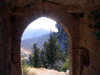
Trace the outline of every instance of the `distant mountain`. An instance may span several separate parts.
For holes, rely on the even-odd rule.
[[[21,47],[28,50],[32,50],[33,44],[35,44],[36,43],[38,48],[42,49],[43,47],[44,42],[47,41],[48,41],[48,40],[50,36],[49,34],[47,34],[40,36],[31,38],[24,40],[21,41]]]
[[[26,29],[23,34],[22,39],[22,40],[29,39],[35,37],[41,36],[45,34],[49,34],[50,32],[50,31],[42,29],[38,29],[34,30],[30,29]]]

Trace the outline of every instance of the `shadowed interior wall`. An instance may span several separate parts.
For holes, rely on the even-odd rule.
[[[88,15],[89,13],[92,9],[100,7],[100,3],[99,0],[92,1],[82,0],[74,0],[76,1],[70,0],[49,0],[45,1],[37,0],[38,1],[26,0],[28,1],[22,0],[15,1],[7,0],[0,0],[0,75],[22,75],[21,67],[20,52],[20,47],[21,37],[28,24],[42,16],[44,16],[52,19],[58,22],[65,30],[68,35],[69,39],[69,49],[70,67],[70,75],[100,75],[100,71],[99,73],[100,67],[99,65],[100,61],[100,41],[98,40],[96,40],[96,38],[91,32],[91,30],[88,25],[89,23]]]

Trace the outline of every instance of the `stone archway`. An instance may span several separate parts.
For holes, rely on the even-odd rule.
[[[63,5],[47,2],[41,2],[37,4],[33,6],[34,5],[29,5],[25,7],[27,8],[16,8],[12,9],[14,10],[12,14],[11,13],[11,17],[10,20],[11,18],[12,32],[12,42],[11,59],[12,63],[13,75],[21,75],[21,69],[20,52],[20,47],[21,37],[23,33],[23,32],[29,23],[42,16],[44,16],[52,19],[56,21],[61,24],[61,25],[65,30],[68,35],[70,40],[69,41],[70,47],[69,45],[70,53],[69,51],[70,59],[70,75],[78,75],[79,73],[79,48],[78,50],[79,44],[79,22],[81,13],[75,13],[77,12],[73,13],[72,10],[70,13],[68,7],[62,6]],[[73,8],[77,10],[79,8]],[[75,6],[70,6],[73,7]]]
[[[23,32],[29,23],[38,18],[42,16],[45,16],[55,20],[61,24],[63,28],[63,25],[68,35],[69,32],[71,43],[70,48],[71,48],[70,52],[69,52],[71,56],[70,57],[71,64],[70,69],[70,75],[100,75],[100,65],[98,65],[100,62],[100,40],[97,40],[95,36],[91,32],[91,28],[88,26],[90,21],[88,17],[90,11],[94,10],[95,8],[100,9],[100,1],[98,0],[91,0],[93,1],[87,0],[0,0],[0,75],[21,75],[21,71],[20,52],[20,46],[21,36]],[[84,63],[85,60],[87,63]],[[82,57],[79,56],[83,55],[82,56]],[[83,14],[82,12],[83,10]],[[84,60],[82,60],[83,58]],[[88,67],[87,65],[88,64]]]

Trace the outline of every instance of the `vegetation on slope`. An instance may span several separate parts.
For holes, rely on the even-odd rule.
[[[33,49],[32,47],[33,52],[32,53],[29,57],[30,65],[28,65],[35,68],[39,68],[43,67],[49,69],[54,69],[59,71],[63,71],[66,72],[68,70],[69,66],[68,50],[67,40],[65,34],[66,34],[62,28],[58,26],[59,30],[58,28],[58,33],[52,33],[48,36],[50,36],[47,42],[46,40],[43,45],[43,48],[41,49],[37,47],[37,44],[33,43]],[[38,43],[40,43],[39,41]]]
[[[44,48],[41,50],[39,50],[39,47],[38,49],[36,44],[33,45],[33,52],[30,56],[29,58],[30,62],[30,65],[36,68],[41,68],[42,67],[50,69],[55,69],[60,71],[60,70],[63,71],[67,70],[68,68],[68,66],[69,62],[65,59],[67,58],[68,60],[66,53],[65,52],[61,52],[61,50],[59,48],[59,43],[58,45],[57,40],[56,33],[52,33],[51,35],[50,33],[50,37],[47,43],[46,41],[44,44]],[[64,64],[62,67],[61,65],[59,70],[59,68],[59,66],[62,61],[64,63],[65,61],[65,66],[67,62],[67,67],[65,68]],[[56,64],[59,64],[57,67]]]

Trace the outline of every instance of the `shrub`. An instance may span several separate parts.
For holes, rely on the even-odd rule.
[[[67,56],[66,61],[62,66],[61,71],[62,71],[66,72],[69,68],[69,58]]]
[[[27,75],[27,66],[25,60],[23,58],[22,63],[22,65],[23,75]]]

